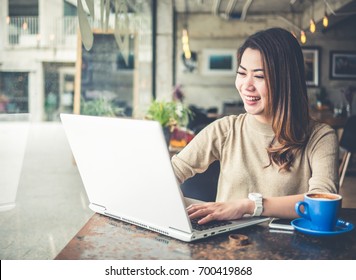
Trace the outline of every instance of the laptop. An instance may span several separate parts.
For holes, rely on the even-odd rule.
[[[188,242],[208,237],[240,228],[257,224],[269,220],[265,217],[247,217],[234,221],[224,221],[220,227],[213,227],[220,222],[212,222],[207,229],[193,229],[193,222],[189,219],[186,208],[190,203],[199,201],[183,197],[180,187],[174,173],[161,125],[155,121],[120,118],[88,116],[71,114],[61,114],[60,117],[89,201],[89,208],[98,213],[160,233],[183,241]]]

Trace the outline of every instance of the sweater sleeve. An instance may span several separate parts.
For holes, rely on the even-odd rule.
[[[195,174],[204,172],[209,166],[213,162],[220,159],[222,149],[228,132],[231,127],[231,117],[226,117],[217,120],[210,124],[197,134],[187,146],[178,154],[172,157],[172,165],[176,176],[181,184],[182,183],[189,178],[194,176]]]
[[[312,171],[312,175],[309,181],[309,192],[326,192],[337,193],[339,186],[338,164],[339,156],[339,148],[337,136],[334,130],[330,126],[323,124],[317,124],[314,132],[311,136],[309,150],[310,163]]]

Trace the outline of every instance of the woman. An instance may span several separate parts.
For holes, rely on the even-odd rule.
[[[188,207],[188,213],[191,218],[200,218],[200,224],[215,220],[239,219],[246,214],[286,218],[297,218],[293,205],[298,201],[303,200],[303,194],[307,192],[338,192],[338,144],[335,131],[327,125],[318,123],[310,119],[308,99],[304,71],[304,61],[299,43],[291,33],[281,28],[272,28],[250,36],[238,51],[238,67],[235,84],[243,102],[246,113],[238,116],[228,116],[215,121],[199,133],[186,148],[172,158],[172,162],[177,178],[181,183],[198,173],[204,172],[213,161],[219,160],[221,165],[216,202],[192,205]]]

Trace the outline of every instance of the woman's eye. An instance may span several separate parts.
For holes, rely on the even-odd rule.
[[[238,71],[237,70],[237,74],[240,75],[246,75],[246,73]]]
[[[264,79],[264,76],[258,75],[259,76],[255,76],[255,78],[260,79]]]

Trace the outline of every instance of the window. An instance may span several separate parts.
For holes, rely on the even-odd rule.
[[[28,0],[24,1],[18,0],[10,0],[9,3],[9,16],[12,17],[37,16],[36,17],[39,15],[39,9],[38,0]]]
[[[28,98],[28,72],[0,72],[0,113],[29,113]]]

